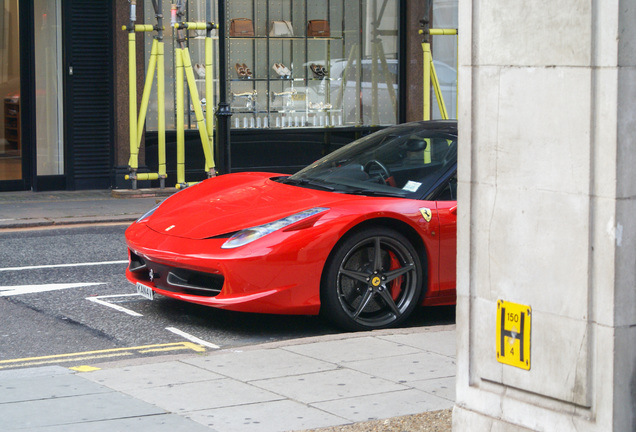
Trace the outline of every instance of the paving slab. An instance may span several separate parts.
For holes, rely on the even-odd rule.
[[[434,353],[426,352],[420,352],[418,353],[391,357],[389,362],[378,359],[373,359],[347,363],[347,367],[364,373],[371,374],[395,382],[407,384],[413,381],[432,378],[455,376],[456,367],[454,359]]]
[[[455,389],[456,385],[455,375],[441,378],[434,378],[425,380],[413,381],[409,382],[409,385],[415,388],[430,394],[446,399],[454,404],[456,397]]]
[[[170,412],[181,414],[200,410],[272,401],[284,399],[283,396],[252,385],[228,378],[224,378],[208,381],[139,389],[130,389],[125,392],[135,397],[165,409]]]
[[[413,354],[419,352],[419,349],[409,346],[369,336],[370,337],[359,337],[348,339],[320,342],[287,347],[284,349],[300,354],[320,360],[338,364],[355,361],[370,359],[380,359],[392,356],[406,354]]]
[[[48,426],[57,426],[78,423],[86,423],[132,417],[143,417],[153,415],[164,414],[165,411],[157,407],[121,393],[112,391],[107,393],[88,394],[66,397],[52,398],[0,404],[0,419],[2,419],[2,429],[8,431]]]
[[[405,386],[353,370],[343,369],[338,369],[330,371],[264,380],[251,381],[251,384],[284,396],[288,398],[310,404],[315,402],[333,400],[406,389]]]
[[[200,411],[188,414],[188,418],[214,429],[225,432],[274,432],[300,430],[334,426],[349,422],[347,420],[316,408],[310,407],[304,404],[289,400],[277,401]]]
[[[264,349],[242,352],[233,352],[203,357],[187,359],[183,362],[246,382],[259,379],[265,379],[298,375],[336,369],[337,365],[312,358],[281,349]]]
[[[105,369],[81,375],[88,380],[105,385],[116,390],[124,392],[137,389],[146,389],[165,386],[172,386],[223,378],[223,376],[215,373],[208,370],[193,366],[181,361],[170,361],[151,364],[133,365],[115,369]]]
[[[0,380],[0,404],[22,402],[46,399],[64,398],[73,396],[112,392],[109,388],[88,381],[75,375],[69,374],[64,375],[34,376]]]
[[[453,401],[434,396],[415,389],[409,389],[401,391],[388,392],[316,403],[311,405],[339,417],[345,418],[350,422],[359,422],[420,413],[426,411],[432,411],[450,408],[454,405]]]
[[[422,332],[407,334],[399,334],[378,336],[379,338],[385,340],[417,348],[421,350],[428,351],[455,358],[456,354],[456,338],[452,337],[448,337],[448,333],[437,331],[430,331],[428,332]]]
[[[70,375],[76,373],[69,369],[58,366],[40,366],[38,367],[20,369],[14,369],[0,370],[0,381],[21,378],[42,376],[65,375]]]
[[[143,432],[147,431],[156,432],[215,432],[215,429],[200,424],[192,420],[173,414],[161,414],[156,415],[108,420],[75,423],[52,426],[37,427],[27,429],[31,432],[121,432],[138,431]]]
[[[211,430],[188,419],[168,413],[155,406],[121,393],[89,380],[69,369],[57,366],[41,367],[0,371],[0,429],[4,431],[25,430],[41,432],[106,431],[127,431],[136,427],[140,430],[165,431],[195,431]]]

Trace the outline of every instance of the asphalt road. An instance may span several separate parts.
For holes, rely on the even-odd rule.
[[[88,365],[122,357],[158,355],[200,350],[202,344],[206,350],[235,347],[339,332],[317,317],[235,313],[176,301],[160,296],[151,301],[136,294],[135,287],[126,280],[124,274],[127,263],[127,254],[124,239],[125,225],[105,225],[59,229],[0,231],[0,369],[56,364],[67,366]],[[424,308],[417,312],[408,325],[414,326],[454,323],[454,308]]]

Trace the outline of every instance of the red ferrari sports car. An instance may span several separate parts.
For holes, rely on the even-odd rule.
[[[323,314],[334,324],[349,330],[368,330],[400,325],[419,305],[447,305],[455,303],[457,130],[455,121],[433,121],[402,124],[371,134],[337,150],[291,176],[260,172],[228,174],[207,180],[178,192],[144,215],[126,230],[130,264],[125,274],[140,293],[151,299],[157,294],[181,300],[234,311],[285,314]]]

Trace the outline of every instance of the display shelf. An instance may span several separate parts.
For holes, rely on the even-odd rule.
[[[20,106],[18,98],[4,98],[4,137],[8,144],[8,148],[5,148],[5,153],[15,153],[20,156],[21,150],[20,114]]]
[[[347,47],[347,38],[360,38],[359,33],[345,32],[345,0],[326,0],[322,2],[314,2],[310,0],[235,0],[228,6],[226,20],[231,23],[233,19],[251,19],[254,35],[244,36],[230,35],[229,25],[226,37],[228,46],[226,60],[228,73],[226,83],[233,115],[239,116],[231,122],[233,128],[257,128],[260,120],[260,128],[317,127],[330,127],[344,125],[342,99],[338,107],[335,103],[340,80],[334,80],[329,76],[332,60],[344,58]],[[330,33],[327,37],[308,35],[308,21],[317,19],[329,21]],[[275,20],[283,23],[286,19],[293,31],[292,35],[274,35],[270,33]],[[252,75],[248,78],[239,78],[236,64],[248,68]],[[325,77],[316,76],[311,68],[315,63],[326,69]],[[279,69],[288,68],[289,74],[279,75]],[[254,92],[249,101],[244,99],[247,92]],[[350,25],[358,25],[355,20]]]
[[[342,40],[344,37],[324,37],[302,36],[231,36],[227,38],[230,40],[261,40],[280,41],[284,40],[297,41],[303,41],[307,40],[314,41],[331,41]]]

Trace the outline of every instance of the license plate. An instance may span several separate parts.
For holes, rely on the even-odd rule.
[[[137,293],[142,296],[150,300],[154,300],[154,294],[153,289],[149,287],[138,282],[136,285]]]

